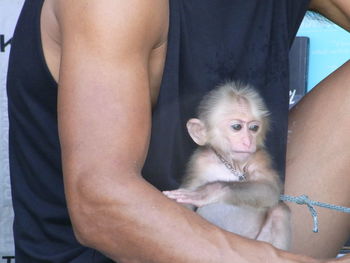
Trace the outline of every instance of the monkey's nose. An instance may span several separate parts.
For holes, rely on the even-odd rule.
[[[247,135],[243,137],[242,140],[242,144],[245,148],[249,149],[250,148],[252,144],[252,140],[251,136]]]

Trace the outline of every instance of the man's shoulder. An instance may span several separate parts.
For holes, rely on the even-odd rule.
[[[120,41],[125,41],[125,36],[132,38],[133,36],[142,38],[146,41],[155,42],[154,45],[157,46],[164,42],[167,36],[169,15],[169,5],[168,0],[154,0],[150,1],[138,0],[91,0],[87,1],[83,0],[50,0],[52,3],[52,8],[58,21],[61,31],[66,29],[75,28],[76,31],[81,32],[84,30],[104,34],[108,34],[112,37],[115,35],[121,35]]]

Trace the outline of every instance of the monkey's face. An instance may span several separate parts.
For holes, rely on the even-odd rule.
[[[249,106],[246,102],[239,102],[236,104],[231,106],[227,106],[224,108],[219,110],[216,116],[215,126],[212,127],[213,131],[211,135],[212,145],[219,150],[229,158],[239,161],[246,161],[252,153],[256,152],[257,146],[257,140],[259,137],[262,124],[260,120],[254,117]]]

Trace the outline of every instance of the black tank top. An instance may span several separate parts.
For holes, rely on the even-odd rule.
[[[143,176],[160,190],[177,188],[186,162],[194,147],[185,129],[185,121],[195,115],[195,109],[202,96],[217,85],[227,80],[239,80],[254,85],[265,99],[272,116],[272,128],[267,140],[267,146],[275,161],[276,166],[283,178],[284,170],[289,93],[288,80],[288,52],[299,25],[306,11],[309,0],[170,0],[170,23],[166,61],[158,103],[153,112],[152,134],[148,157],[143,170]],[[12,42],[8,74],[8,93],[10,132],[10,169],[15,216],[14,227],[16,258],[17,263],[63,263],[112,262],[96,251],[82,246],[75,239],[66,207],[63,184],[57,123],[57,85],[50,73],[44,59],[40,35],[40,16],[43,0],[26,0],[19,19]]]

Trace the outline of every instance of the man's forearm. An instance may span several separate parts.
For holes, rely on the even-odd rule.
[[[80,241],[84,244],[100,251],[118,262],[221,262],[260,262],[264,260],[270,262],[284,262],[283,258],[296,260],[291,262],[318,262],[308,258],[276,250],[271,245],[241,237],[222,230],[212,225],[191,211],[170,200],[146,182],[140,177],[131,178],[119,180],[115,182],[106,182],[105,189],[100,189],[92,184],[85,184],[80,191],[81,196],[72,203],[70,209],[74,225]]]
[[[220,257],[224,255],[223,250],[225,246],[225,234],[220,230],[199,217],[194,213],[170,200],[164,196],[140,177],[134,177],[113,182],[106,183],[103,190],[96,185],[87,182],[80,186],[79,195],[75,195],[75,201],[70,204],[71,215],[78,239],[85,245],[95,248],[118,262],[224,262]],[[241,238],[232,236],[231,238],[237,238],[237,243]]]

